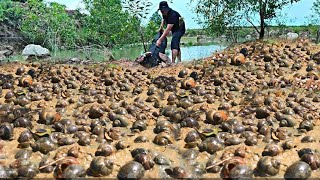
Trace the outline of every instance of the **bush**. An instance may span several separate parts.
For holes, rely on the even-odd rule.
[[[20,3],[11,1],[12,0],[4,0],[0,1],[0,22],[3,22],[8,23],[16,27],[17,27],[21,24],[21,20],[23,13],[24,15],[24,10],[20,5]]]
[[[30,42],[43,45],[53,50],[57,50],[60,46],[72,47],[76,45],[76,29],[77,31],[75,20],[70,17],[65,10],[65,6],[61,5],[57,3],[51,3],[47,6],[41,2],[37,0],[28,0],[28,8],[25,12],[23,16],[21,30],[22,32],[28,40]]]

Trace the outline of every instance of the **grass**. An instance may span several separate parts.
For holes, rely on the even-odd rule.
[[[144,51],[144,49],[142,45],[135,45],[137,46],[125,47],[112,49],[112,53],[114,58],[116,59],[120,59],[124,57],[126,57],[132,60],[133,60],[137,57],[141,55]],[[147,49],[149,49],[149,46],[151,45],[147,45]]]
[[[51,53],[50,61],[61,61],[68,60],[73,58],[77,58],[83,60],[90,60],[100,62],[105,61],[107,56],[108,56],[109,51],[98,49],[91,48],[93,49],[81,50],[61,50],[54,52]],[[26,58],[21,55],[16,55],[14,56],[9,57],[11,58],[7,58],[3,61],[5,62],[9,61],[10,62],[17,61],[24,62]]]
[[[95,49],[89,49],[87,50],[63,50],[52,53],[52,60],[67,60],[73,58],[78,58],[84,60],[91,60],[100,62],[106,60],[105,53],[107,53],[103,50]]]
[[[86,48],[70,50],[60,50],[55,52],[51,52],[51,55],[50,60],[54,62],[55,61],[63,61],[68,60],[73,58],[77,58],[83,60],[90,60],[100,62],[107,60],[109,59],[105,58],[112,53],[113,58],[118,60],[124,57],[125,57],[131,60],[135,60],[138,57],[143,53],[144,53],[144,49],[142,45],[131,45],[133,46],[119,47],[116,48],[112,49],[110,54],[110,50],[105,49],[93,48]],[[183,46],[190,46],[199,45],[197,42],[197,37],[193,37],[183,36],[181,40],[182,47]],[[5,59],[5,61],[25,61],[25,58],[21,55],[18,55]],[[167,48],[170,48],[170,44],[172,37],[170,37],[172,36],[168,37],[168,43]],[[147,50],[149,49],[150,45],[151,44],[147,44]],[[207,44],[202,44],[205,45],[210,45],[214,43],[209,43]]]
[[[2,61],[4,62],[8,62],[19,61],[25,61],[25,58],[21,55],[15,55],[8,58],[6,58]]]

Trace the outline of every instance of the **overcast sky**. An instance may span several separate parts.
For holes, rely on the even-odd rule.
[[[312,5],[315,0],[301,0],[301,1],[292,5],[290,5],[283,10],[283,14],[284,13],[287,20],[286,24],[289,25],[302,25],[307,24],[308,20],[307,17],[311,15],[312,11],[311,10]],[[195,22],[196,14],[191,10],[195,8],[193,7],[195,6],[191,5],[189,0],[172,0],[173,2],[174,3],[169,3],[169,6],[173,9],[179,12],[185,19],[187,28],[200,28],[200,26]],[[58,3],[66,5],[68,9],[84,8],[82,7],[84,7],[80,0],[45,0],[48,2],[58,2]],[[158,3],[162,0],[152,0],[153,5],[151,11],[153,12],[149,14],[152,14],[157,10],[158,6]]]

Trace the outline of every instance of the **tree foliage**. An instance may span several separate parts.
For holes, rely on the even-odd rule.
[[[283,9],[286,5],[294,3],[300,0],[202,0],[197,2],[195,12],[199,15],[199,19],[202,24],[210,31],[218,35],[227,33],[228,32],[233,32],[235,27],[246,24],[252,25],[259,34],[259,38],[263,40],[265,33],[265,29],[267,26],[269,21],[276,17],[278,12]],[[191,0],[191,2],[195,2],[195,0]]]
[[[88,40],[89,42],[106,46],[112,46],[116,44],[125,44],[129,42],[137,42],[137,34],[133,30],[138,22],[134,17],[130,16],[128,12],[123,11],[123,8],[120,0],[83,0],[89,13],[86,18],[86,23],[84,26],[84,30],[87,34],[91,34],[91,36]]]
[[[65,10],[65,6],[61,5],[57,3],[51,3],[47,6],[37,0],[28,0],[28,5],[23,15],[22,19],[21,30],[26,37],[30,41],[34,43],[46,45],[48,47],[52,49],[56,49],[62,46],[74,46],[76,43],[76,29],[77,31],[75,20],[68,15]]]
[[[156,12],[153,13],[149,20],[149,24],[148,22],[145,32],[146,37],[147,41],[151,41],[153,38],[153,37],[159,28],[162,20],[162,18],[159,14],[157,10]]]
[[[29,43],[33,43],[43,45],[52,50],[60,48],[79,48],[77,47],[96,45],[104,47],[122,46],[128,44],[150,42],[161,22],[161,17],[156,11],[149,20],[148,18],[152,4],[150,0],[83,0],[85,7],[85,13],[84,14],[77,10],[74,12],[66,11],[66,7],[57,3],[47,3],[41,0],[0,0],[0,23],[10,24],[14,25],[16,29],[20,31],[24,38],[24,42]]]
[[[13,0],[0,0],[0,23],[10,24],[14,25],[17,30],[19,30],[24,37],[24,41],[28,43],[34,43],[44,45],[50,49],[54,49],[63,47],[68,48],[73,48],[81,46],[96,45],[107,47],[118,46],[141,42],[141,35],[154,30],[154,26],[151,22],[145,27],[142,21],[146,20],[146,16],[150,11],[151,4],[149,0],[83,0],[85,7],[85,13],[81,13],[77,10],[71,13],[67,12],[65,6],[57,3],[46,3],[40,0],[27,0],[23,1]],[[148,37],[144,41],[148,41]]]
[[[20,5],[19,7],[17,3],[10,0],[1,0],[0,3],[0,22],[4,22],[17,27],[19,26],[21,22],[21,18],[24,11]]]
[[[315,24],[319,25],[320,23],[320,0],[317,0],[313,2],[312,11],[313,12],[310,18],[307,19],[309,19],[309,23],[311,24]]]
[[[143,44],[143,46],[146,53],[147,49],[145,43],[145,37],[144,32],[141,26],[141,22],[146,19],[150,11],[150,8],[152,4],[150,1],[146,0],[123,0],[124,8],[128,13],[140,23],[136,25],[136,32],[137,30],[140,34],[141,41]]]

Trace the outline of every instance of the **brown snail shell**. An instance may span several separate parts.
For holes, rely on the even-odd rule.
[[[92,119],[101,118],[99,117],[103,116],[103,111],[101,107],[102,106],[96,105],[92,105],[90,108],[89,113],[89,117]]]
[[[301,161],[303,161],[309,164],[312,170],[317,170],[320,166],[320,162],[319,155],[317,154],[305,154],[301,157]]]
[[[145,170],[149,170],[153,168],[155,164],[155,163],[152,158],[150,154],[140,153],[138,154],[134,157],[134,161],[136,161],[140,163],[144,166]]]
[[[32,85],[33,81],[32,77],[28,75],[24,76],[19,79],[19,85],[23,87],[28,87]]]
[[[39,123],[45,124],[47,125],[51,125],[61,120],[61,116],[60,113],[44,109],[40,112],[39,117]]]
[[[14,128],[12,124],[8,123],[2,123],[0,126],[0,138],[4,140],[11,140],[13,138],[13,134]]]
[[[222,176],[225,178],[229,178],[230,176],[230,174],[232,170],[233,169],[238,165],[244,165],[246,164],[244,160],[245,159],[243,159],[239,157],[233,157],[233,158],[227,161],[224,165],[221,171]]]
[[[227,120],[228,118],[227,113],[224,111],[220,111],[216,112],[213,110],[211,110],[206,113],[206,121],[211,124],[216,125],[217,125]]]
[[[26,70],[25,66],[23,66],[19,67],[16,71],[16,75],[21,75],[26,72]]]
[[[144,176],[145,172],[145,170],[143,166],[139,163],[135,161],[131,161],[129,162],[120,168],[120,169],[117,176],[118,179],[126,179],[131,178],[140,179]]]
[[[96,152],[95,153],[96,156],[108,156],[112,155],[116,151],[114,147],[108,144],[101,144],[98,148]]]
[[[174,143],[173,142],[173,138],[170,134],[165,132],[160,132],[162,133],[157,134],[154,139],[153,142],[158,145],[162,146],[166,146],[166,145]]]
[[[237,165],[233,168],[231,169],[229,174],[229,178],[234,179],[244,178],[245,179],[251,179],[253,178],[253,174],[254,174],[252,169],[247,165],[243,164],[239,164]]]
[[[181,179],[186,178],[188,177],[188,173],[187,172],[184,168],[180,167],[175,167],[172,169],[167,169],[165,170],[169,176],[170,175],[172,178],[177,179]]]
[[[211,154],[217,153],[216,152],[224,149],[224,144],[218,139],[214,137],[210,137],[208,138],[207,138],[198,145],[200,152],[206,151]]]
[[[257,166],[257,170],[259,171],[261,175],[266,176],[274,176],[278,174],[280,170],[280,161],[277,160],[271,157],[262,157],[258,162]]]
[[[89,170],[92,175],[96,177],[108,176],[108,175],[112,173],[113,169],[113,165],[114,165],[113,161],[108,159],[104,157],[98,156],[100,157],[96,157],[91,161]]]
[[[232,65],[240,65],[245,63],[246,61],[246,60],[245,56],[241,53],[237,53],[236,55],[232,57],[231,62]]]
[[[284,176],[285,179],[293,179],[297,178],[302,179],[307,179],[311,176],[312,172],[311,168],[310,168],[309,164],[306,163],[302,161],[298,161],[294,163],[287,168],[285,173]]]
[[[265,148],[263,152],[262,153],[263,156],[276,156],[283,152],[283,148],[281,146],[274,144],[268,144]]]
[[[79,158],[82,154],[81,155],[81,150],[79,146],[73,146],[72,148],[68,150],[67,155],[72,157]]]
[[[196,83],[194,79],[190,77],[182,81],[181,86],[181,88],[188,90],[195,87],[196,85]]]
[[[183,78],[187,76],[188,74],[188,70],[186,69],[184,69],[180,71],[178,75],[178,77]]]

